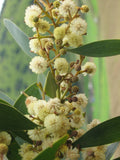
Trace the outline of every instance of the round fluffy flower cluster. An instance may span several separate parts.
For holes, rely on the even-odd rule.
[[[35,57],[31,60],[29,68],[34,72],[37,74],[43,73],[46,69],[48,65],[52,71],[53,75],[59,75],[63,76],[69,73],[69,66],[67,62],[64,58],[60,58],[61,55],[67,53],[59,51],[63,49],[67,49],[64,47],[78,47],[82,45],[83,43],[83,36],[87,34],[87,24],[85,20],[81,18],[80,12],[85,13],[89,11],[89,10],[88,6],[84,5],[80,7],[78,7],[74,0],[57,0],[52,3],[49,6],[48,3],[44,2],[38,3],[40,2],[36,0],[34,5],[28,6],[25,12],[25,23],[30,27],[32,27],[35,33],[30,39],[29,45],[31,52],[33,52],[39,56]],[[92,74],[95,72],[96,68],[91,64],[87,64],[81,69],[83,69],[85,73]],[[54,51],[55,56],[52,60],[49,58],[53,57],[53,53]],[[52,30],[50,30],[50,26],[52,26]],[[54,71],[58,73],[53,73]],[[50,20],[49,22],[48,20],[49,18]],[[48,33],[45,35],[43,34]],[[47,16],[47,20],[46,19]]]
[[[11,141],[12,138],[11,138],[10,134],[6,133],[8,132],[3,131],[1,132],[0,133],[0,158],[8,160],[7,159],[6,155],[8,151],[8,146],[10,145]]]
[[[106,160],[105,154],[107,147],[105,146],[97,146],[99,147],[95,147],[87,148],[82,151],[82,155],[84,159],[85,160]]]
[[[73,20],[70,25],[70,30],[71,32],[79,35],[79,36],[82,35],[86,34],[87,28],[87,23],[85,22],[86,21],[81,18],[77,18]]]
[[[68,73],[69,64],[68,63],[65,58],[57,58],[54,63],[54,67],[59,75],[64,75]]]
[[[45,72],[47,68],[48,64],[46,60],[47,59],[42,58],[44,57],[37,56],[35,57],[34,57],[30,63],[30,64],[29,68],[33,71],[31,72],[36,72],[34,73],[39,74]]]
[[[75,11],[76,13],[76,5],[74,1],[72,0],[64,0],[61,4],[59,8],[59,14],[62,16],[67,17],[71,15],[71,16],[74,15]]]
[[[32,5],[28,7],[27,8],[25,12],[25,18],[24,19],[26,24],[30,27],[34,27],[35,25],[35,20],[41,13],[41,9],[36,5]]]
[[[92,62],[86,62],[84,66],[82,66],[82,70],[85,71],[83,73],[85,77],[87,74],[93,75],[96,71],[96,65]]]
[[[50,146],[61,137],[65,135],[69,131],[71,130],[71,132],[75,129],[77,133],[78,137],[79,137],[84,133],[80,130],[79,132],[79,128],[83,126],[85,117],[84,118],[84,114],[83,107],[85,107],[87,103],[87,98],[83,94],[79,95],[75,95],[78,97],[78,102],[70,103],[66,101],[62,104],[59,98],[55,98],[49,99],[48,103],[44,100],[39,100],[35,97],[29,96],[27,97],[25,102],[29,115],[25,116],[35,123],[39,125],[39,127],[28,131],[28,134],[30,138],[31,139],[35,142],[37,146],[36,150],[32,145],[26,143],[22,145],[19,151],[19,153],[23,158],[23,160],[29,155],[33,158],[41,151],[45,149]],[[66,149],[64,155],[66,158],[70,157],[74,159],[79,157],[79,152],[77,148],[75,149],[69,148],[69,150],[66,144]],[[74,138],[74,133],[72,136],[75,141],[76,135]]]
[[[84,35],[86,35],[87,31],[87,23],[81,17],[80,19],[79,11],[80,7],[77,11],[77,6],[73,0],[63,0],[65,1],[60,1],[60,3],[56,8],[56,12],[54,11],[55,14],[57,11],[57,16],[63,17],[66,22],[69,24],[65,23],[59,26],[54,29],[54,36],[56,40],[60,40],[62,41],[62,45],[67,46],[73,47],[77,47],[83,44],[82,37]],[[81,11],[82,13],[87,11],[88,7],[85,5],[81,7]]]

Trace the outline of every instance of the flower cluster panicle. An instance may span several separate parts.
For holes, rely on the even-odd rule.
[[[67,52],[67,48],[71,47],[75,48],[81,46],[83,43],[83,38],[87,33],[87,24],[85,20],[81,18],[81,13],[87,13],[89,10],[88,6],[84,5],[80,7],[76,4],[74,0],[57,0],[52,3],[47,0],[34,0],[35,4],[28,7],[25,12],[25,23],[34,31],[33,37],[29,37],[29,45],[30,49],[36,56],[32,58],[29,67],[34,73],[39,74],[43,73],[49,68],[55,81],[57,88],[56,97],[48,99],[46,102],[45,97],[46,92],[40,81],[37,85],[41,91],[42,95],[42,100],[35,97],[28,95],[25,102],[28,113],[28,115],[24,115],[30,120],[38,125],[40,127],[26,131],[30,139],[34,142],[33,145],[26,143],[22,144],[19,153],[23,160],[31,160],[48,147],[50,147],[60,138],[66,134],[69,134],[69,137],[65,144],[60,147],[56,154],[56,160],[63,158],[67,160],[77,160],[80,156],[79,152],[79,148],[72,148],[72,143],[80,137],[86,132],[82,127],[84,126],[85,122],[85,112],[84,108],[87,106],[88,100],[84,93],[80,93],[79,88],[76,83],[79,79],[79,75],[84,74],[84,75],[88,74],[92,75],[96,72],[96,67],[94,63],[88,62],[83,65],[83,61],[86,57],[81,55],[79,59],[69,64],[67,60],[64,56]],[[93,124],[88,125],[88,130],[96,125],[97,125],[97,121],[94,120]],[[83,154],[86,160],[88,155],[89,155],[87,150],[83,150]],[[94,154],[96,157],[98,151],[98,147]],[[92,153],[95,152],[93,148]],[[105,149],[99,148],[101,150]]]

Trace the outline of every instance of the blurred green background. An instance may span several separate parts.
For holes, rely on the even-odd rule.
[[[31,35],[31,31],[29,29],[24,23],[24,12],[26,7],[32,3],[32,0],[27,1],[21,0],[11,0],[13,1],[5,0],[0,19],[0,90],[4,92],[10,96],[11,98],[15,100],[16,98],[20,93],[20,91],[24,90],[26,87],[36,80],[36,75],[32,74],[30,70],[28,68],[28,64],[30,60],[29,57],[24,54],[21,49],[15,42],[5,27],[3,23],[3,18],[8,18],[18,25],[26,34]]]

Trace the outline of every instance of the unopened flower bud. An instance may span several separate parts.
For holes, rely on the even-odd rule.
[[[82,5],[81,10],[82,13],[87,13],[89,11],[89,7],[86,5]]]
[[[47,57],[47,56],[46,52],[42,49],[40,49],[38,53],[39,55],[45,58]]]
[[[54,78],[58,81],[60,81],[62,78],[62,76],[58,75]]]
[[[76,97],[72,97],[72,101],[74,102],[78,101],[78,98]]]
[[[62,44],[62,40],[60,39],[56,39],[55,42],[56,46],[60,48]]]
[[[56,1],[53,2],[53,6],[56,8],[58,8],[60,6],[60,2],[56,0]]]
[[[54,9],[53,8],[52,13],[53,18],[58,18],[59,12],[59,10],[58,9]]]
[[[26,98],[25,103],[27,107],[30,103],[31,103],[38,100],[36,99],[38,98],[31,96],[30,96]]]
[[[69,97],[68,99],[69,103],[72,103],[72,98]]]
[[[47,50],[51,50],[53,47],[53,43],[48,41],[45,45],[45,49]]]
[[[78,115],[82,114],[81,113],[79,109],[75,109],[74,114]]]
[[[81,64],[80,66],[79,64],[75,66],[75,70],[78,71],[82,70],[81,69]]]
[[[79,90],[78,86],[73,86],[72,88],[72,92],[77,93]]]
[[[71,82],[77,82],[78,81],[78,77],[74,76],[71,78]]]
[[[66,54],[66,50],[64,49],[60,49],[60,51],[59,51],[61,55],[62,55]]]
[[[62,91],[66,90],[67,87],[68,89],[69,84],[68,86],[68,82],[64,81],[62,81],[62,84],[61,82],[60,87]]]
[[[57,155],[60,159],[64,158],[64,157],[63,153],[59,151]]]
[[[34,17],[33,21],[36,22],[38,22],[39,18],[40,17]]]
[[[2,155],[7,154],[8,148],[8,146],[6,144],[2,143],[0,143],[0,154]]]
[[[84,118],[86,116],[86,112],[84,112],[83,115]]]

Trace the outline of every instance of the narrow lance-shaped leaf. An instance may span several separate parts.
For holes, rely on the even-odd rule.
[[[4,23],[6,27],[12,36],[18,44],[22,49],[28,56],[33,57],[35,56],[35,54],[30,52],[29,43],[29,39],[27,35],[18,27],[17,26],[17,25],[12,22],[12,21],[8,19],[4,19]]]
[[[20,139],[22,139],[22,141],[25,141],[29,143],[33,143],[33,142],[29,137],[26,131],[14,131],[10,132],[12,133],[16,140],[18,140],[17,142],[19,142],[19,138]],[[20,143],[18,143],[18,144],[19,144]]]
[[[10,160],[21,160],[21,158],[19,154],[18,153],[18,149],[20,149],[20,148],[16,141],[14,140],[12,140],[11,144],[10,144],[7,156],[9,159]]]
[[[43,87],[44,87],[47,74],[48,74],[49,69],[48,69],[42,74],[38,74],[37,79],[37,83],[39,83],[40,82],[42,86]],[[46,94],[45,96],[45,100],[49,100],[49,98]],[[39,91],[42,96],[42,93],[40,89],[39,90]]]
[[[68,138],[68,135],[66,135],[64,136],[56,142],[53,144],[53,146],[46,149],[39,154],[34,160],[45,160],[49,159],[50,160],[54,160],[55,159],[55,155],[60,146],[64,144]]]
[[[119,144],[118,142],[111,144],[107,149],[105,156],[106,154],[106,160],[110,160],[115,152]]]
[[[16,108],[24,114],[27,114],[27,109],[25,104],[26,96],[25,98],[24,94],[21,94],[16,101],[14,105],[15,109]],[[41,96],[39,92],[39,90],[36,83],[33,84],[27,88],[24,92],[30,96],[33,96],[37,98],[41,98]]]
[[[107,144],[113,143],[119,141],[120,141],[120,116],[113,118],[102,123],[93,128],[87,132],[77,140],[73,143],[73,147],[78,146],[78,145],[82,148],[97,146]]]
[[[49,71],[46,79],[46,80],[44,89],[46,94],[51,97],[53,98],[56,97],[57,86],[54,78],[53,77],[52,73],[50,72]]]
[[[14,104],[14,101],[8,96],[4,93],[0,91],[0,102],[6,103],[12,105]]]
[[[24,116],[18,111],[14,108],[8,105],[4,104],[0,104],[0,130],[7,130],[11,131],[18,130],[23,130],[34,129],[34,128],[38,126],[32,122]]]
[[[82,46],[77,48],[72,49],[68,49],[69,52],[75,53],[81,55],[92,57],[104,57],[118,55],[120,54],[120,40],[118,39],[114,39],[110,40],[105,40],[93,42]]]

